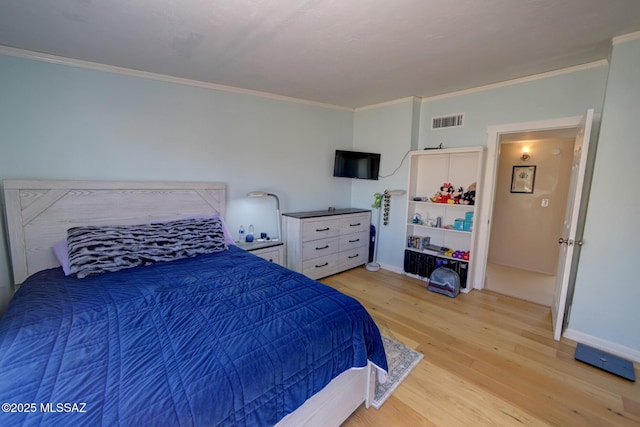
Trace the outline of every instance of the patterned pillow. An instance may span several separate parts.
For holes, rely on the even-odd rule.
[[[147,265],[205,254],[227,250],[221,218],[202,219],[191,219],[131,226],[90,226],[70,228],[67,233],[67,242],[69,257],[70,272],[80,278],[106,272],[111,272],[133,267]]]

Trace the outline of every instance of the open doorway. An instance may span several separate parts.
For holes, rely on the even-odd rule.
[[[500,135],[498,160],[492,214],[485,282],[485,288],[497,292],[550,307],[553,301],[559,255],[558,237],[562,232],[564,216],[569,190],[575,133],[574,129],[556,129],[544,131],[506,134]],[[526,178],[529,188],[520,187],[523,174],[531,174]]]
[[[589,148],[594,120],[594,109],[588,109],[583,116],[572,117],[506,125],[492,126],[488,127],[488,154],[481,194],[480,213],[477,228],[478,235],[476,251],[477,255],[473,260],[475,269],[473,273],[474,288],[482,290],[485,286],[490,236],[493,226],[492,222],[499,155],[502,146],[500,142],[503,135],[535,133],[538,137],[546,134],[537,132],[557,132],[566,131],[575,136],[569,190],[567,197],[562,232],[557,241],[560,247],[557,265],[556,281],[551,309],[554,340],[559,340],[566,325],[571,306],[571,301],[582,240],[587,198],[582,195],[589,192],[589,185],[584,186],[588,168],[592,170],[588,163],[588,159],[595,160]],[[522,182],[517,182],[517,189],[533,189],[535,185],[532,175],[534,171],[518,176]]]

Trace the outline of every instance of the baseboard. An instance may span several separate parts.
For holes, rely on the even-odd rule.
[[[398,274],[403,274],[403,270],[395,266],[387,264],[381,263],[379,263],[381,268]]]
[[[615,355],[627,359],[640,363],[640,350],[635,349],[628,347],[609,341],[587,334],[568,328],[564,332],[563,336],[567,338],[575,341],[598,349]]]

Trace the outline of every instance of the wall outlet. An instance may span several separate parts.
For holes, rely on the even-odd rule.
[[[548,207],[549,203],[549,199],[545,199],[547,198],[543,199],[542,198],[541,205],[544,208]]]

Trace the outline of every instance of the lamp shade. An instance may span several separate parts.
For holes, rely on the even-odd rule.
[[[276,194],[263,191],[255,191],[247,193],[247,197],[263,197],[267,196],[275,198],[276,202],[277,230],[277,240],[281,240],[281,227],[280,208],[280,204],[278,196]]]

